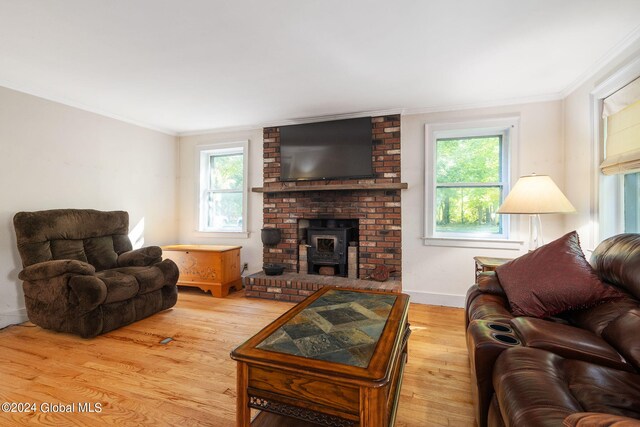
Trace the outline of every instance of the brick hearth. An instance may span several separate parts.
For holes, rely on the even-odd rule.
[[[263,247],[263,263],[284,264],[288,273],[299,273],[298,248],[299,241],[305,238],[299,228],[299,219],[358,219],[358,278],[366,278],[377,265],[384,265],[395,268],[394,279],[399,280],[401,276],[401,190],[366,189],[276,192],[270,194],[269,189],[278,189],[302,186],[322,186],[338,184],[356,184],[364,187],[368,184],[392,184],[401,182],[400,141],[400,115],[372,117],[373,153],[373,165],[374,177],[370,179],[292,182],[280,183],[280,132],[278,127],[264,128],[264,176],[263,223],[265,228],[275,227],[281,229],[282,241],[275,247]],[[301,296],[305,293],[289,294],[274,291],[278,287],[268,286],[272,291],[253,291],[247,288],[248,296],[275,297],[286,300],[282,295]],[[310,281],[321,276],[312,275],[306,280]],[[295,289],[306,291],[310,289]]]
[[[333,276],[303,275],[295,273],[287,273],[277,276],[268,276],[261,272],[245,277],[245,296],[250,297],[255,297],[297,302],[301,301],[314,292],[325,286],[335,286],[358,289],[386,291],[387,292],[401,292],[401,282],[398,280],[388,280],[384,282],[380,282],[369,280],[351,279]]]

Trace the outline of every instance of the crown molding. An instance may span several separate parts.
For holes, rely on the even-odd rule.
[[[48,101],[57,103],[69,107],[119,121],[139,127],[165,134],[170,136],[177,137],[178,133],[172,130],[155,126],[105,111],[91,107],[76,101],[63,97],[46,94],[46,90],[41,90],[31,87],[25,87],[20,85],[12,84],[12,82],[0,81],[0,86],[18,92]]]
[[[419,108],[410,108],[404,109],[403,115],[413,115],[434,113],[455,111],[496,107],[544,102],[557,101],[563,99],[560,93],[548,94],[531,96],[505,99],[475,103],[447,105]]]
[[[628,62],[627,62],[595,87],[589,94],[596,100],[600,100],[609,96],[628,84],[637,79],[640,74],[640,56]]]
[[[182,132],[178,132],[177,135],[180,138],[184,137],[205,135],[212,134],[234,133],[239,132],[248,132],[257,130],[261,131],[263,126],[259,125],[234,126],[228,127],[214,128],[210,128],[203,130],[188,131]]]
[[[639,26],[612,48],[583,73],[579,77],[563,90],[560,93],[563,99],[567,97],[612,62],[617,57],[640,40],[640,26]]]
[[[208,134],[214,134],[249,131],[270,127],[274,127],[301,124],[320,122],[326,121],[365,117],[374,117],[388,115],[403,114],[404,110],[400,108],[394,108],[396,109],[363,111],[359,112],[339,114],[296,118],[288,119],[281,119],[267,122],[263,122],[256,125],[239,126],[207,129],[207,130],[183,132],[177,134],[178,137],[193,136]]]

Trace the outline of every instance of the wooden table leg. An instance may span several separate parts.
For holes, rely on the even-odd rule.
[[[384,390],[384,387],[373,388],[367,387],[362,387],[360,394],[360,427],[387,427],[388,419],[386,408],[386,402]]]
[[[236,418],[237,422],[237,427],[249,427],[251,422],[251,414],[249,404],[248,391],[247,393],[248,385],[248,367],[246,363],[238,362],[237,367],[237,414]]]

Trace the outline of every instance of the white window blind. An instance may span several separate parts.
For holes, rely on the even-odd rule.
[[[603,117],[606,121],[605,158],[600,167],[605,175],[621,174],[640,171],[640,77],[603,100]]]

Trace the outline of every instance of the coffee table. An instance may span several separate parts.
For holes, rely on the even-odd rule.
[[[407,343],[410,332],[408,321],[409,296],[404,294],[325,287],[291,309],[234,350],[230,355],[237,363],[237,426],[267,425],[388,426],[394,424],[403,371],[407,358]],[[252,423],[250,408],[262,410]]]

